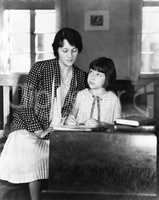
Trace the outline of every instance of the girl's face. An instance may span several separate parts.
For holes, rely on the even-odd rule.
[[[67,67],[71,67],[75,62],[78,54],[78,50],[75,46],[71,46],[67,40],[65,38],[63,41],[63,47],[60,47],[58,48],[59,62],[62,66]]]
[[[105,80],[106,78],[104,73],[96,71],[97,70],[90,69],[89,72],[87,82],[88,80],[88,84],[91,89],[96,89],[103,88],[105,83]]]

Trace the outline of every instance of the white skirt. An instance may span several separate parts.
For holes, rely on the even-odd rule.
[[[19,130],[13,132],[9,135],[2,152],[0,156],[0,179],[5,180],[12,183],[26,183],[42,179],[48,179],[49,169],[49,140],[43,140],[36,137],[26,130]]]

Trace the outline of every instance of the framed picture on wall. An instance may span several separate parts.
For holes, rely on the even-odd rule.
[[[85,30],[88,31],[106,30],[109,30],[109,11],[107,10],[88,10],[87,12],[86,10],[85,17]]]

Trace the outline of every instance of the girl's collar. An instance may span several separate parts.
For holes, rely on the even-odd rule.
[[[104,99],[103,98],[107,92],[106,90],[104,91],[103,92],[103,93],[97,95],[92,92],[91,89],[88,88],[88,91],[93,98],[95,97],[99,97],[100,99]]]

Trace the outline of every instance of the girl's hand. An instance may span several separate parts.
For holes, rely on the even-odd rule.
[[[91,118],[89,119],[85,122],[85,124],[86,126],[91,127],[98,127],[100,123],[95,119]]]

